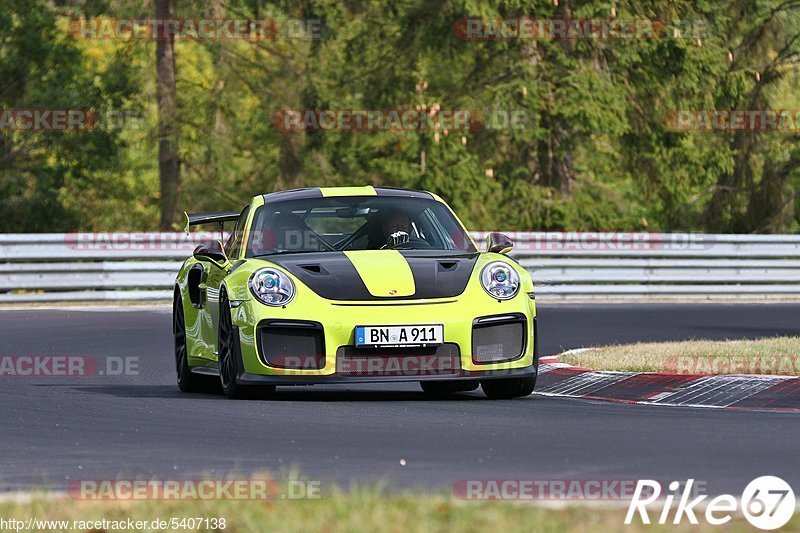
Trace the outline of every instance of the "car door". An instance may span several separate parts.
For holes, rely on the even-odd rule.
[[[221,266],[210,262],[206,267],[208,273],[206,279],[206,304],[203,310],[207,315],[203,323],[207,325],[208,331],[204,332],[204,336],[213,348],[213,353],[218,356],[217,341],[219,318],[219,309],[220,287],[227,274],[232,262],[239,260],[247,220],[250,209],[248,205],[242,212],[233,231],[224,245],[224,249],[230,263]]]

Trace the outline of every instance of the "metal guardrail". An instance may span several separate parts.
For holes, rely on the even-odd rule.
[[[509,232],[516,246],[511,255],[532,273],[537,289],[537,297],[544,300],[673,298],[688,299],[775,299],[800,298],[800,235],[737,235],[561,232]],[[124,300],[165,300],[170,298],[175,275],[181,263],[200,241],[218,237],[219,233],[193,233],[188,236],[177,233],[100,233],[96,234],[0,234],[0,302],[30,302]],[[477,231],[474,235],[480,244],[487,234]]]

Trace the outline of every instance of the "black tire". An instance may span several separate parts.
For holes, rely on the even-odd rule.
[[[536,373],[533,376],[520,378],[496,379],[482,381],[481,386],[486,396],[492,399],[509,399],[528,396],[533,392],[536,381]]]
[[[183,305],[180,292],[176,287],[173,304],[173,319],[174,353],[178,388],[183,392],[217,392],[217,382],[213,377],[194,374],[188,364],[188,356],[186,340],[186,332]]]
[[[246,386],[238,383],[237,376],[241,358],[238,348],[238,343],[234,342],[230,303],[226,292],[222,288],[220,295],[218,339],[219,383],[224,394],[230,399],[256,399],[271,394],[275,391],[275,386]]]
[[[462,392],[468,392],[476,390],[480,383],[477,381],[424,381],[420,382],[421,388],[426,394],[433,395],[445,395]]]

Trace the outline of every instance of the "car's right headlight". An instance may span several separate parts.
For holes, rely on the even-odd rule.
[[[253,273],[249,281],[250,290],[259,301],[270,306],[281,306],[286,304],[293,299],[295,292],[295,286],[291,279],[285,274],[273,268],[263,268]]]
[[[501,300],[511,299],[518,293],[520,285],[520,279],[515,269],[506,263],[501,261],[496,261],[486,265],[481,272],[481,282],[484,289],[488,294],[494,298]]]

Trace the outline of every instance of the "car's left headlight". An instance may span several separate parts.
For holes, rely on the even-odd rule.
[[[249,281],[250,289],[254,296],[261,302],[270,306],[281,306],[286,304],[293,299],[295,292],[295,286],[291,279],[283,273],[273,268],[265,268],[255,271]]]
[[[520,279],[518,274],[511,266],[504,262],[497,261],[488,264],[483,269],[481,273],[481,282],[484,289],[488,294],[494,298],[501,300],[511,299],[518,293],[520,285]]]

